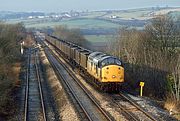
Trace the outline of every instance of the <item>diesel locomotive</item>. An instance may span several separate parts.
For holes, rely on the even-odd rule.
[[[84,75],[88,76],[88,80],[87,81],[91,82],[104,91],[119,91],[124,81],[124,68],[122,65],[122,64],[121,60],[116,57],[106,54],[102,52],[95,52],[84,48],[77,45],[64,40],[62,40],[54,36],[48,35],[46,35],[45,38],[46,41],[60,51],[64,57],[65,58],[76,68],[80,70],[80,71],[84,73]]]

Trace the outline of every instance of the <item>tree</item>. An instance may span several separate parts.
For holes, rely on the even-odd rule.
[[[1,56],[0,54],[1,63],[4,59],[5,62],[10,62],[16,58],[18,56],[15,56],[20,54],[19,51],[19,46],[18,42],[20,42],[24,36],[25,29],[23,25],[21,24],[16,24],[12,25],[10,24],[6,24],[2,23],[1,25],[0,23],[0,50]]]
[[[68,29],[67,26],[59,26],[57,27],[56,27],[54,31],[54,35],[57,36],[57,37],[62,39],[73,43],[81,46],[84,46],[86,42],[86,40],[82,34],[81,35],[80,29]]]
[[[125,63],[126,77],[129,82],[136,87],[138,85],[140,79],[146,82],[145,93],[149,95],[154,95],[154,96],[163,98],[170,91],[174,95],[176,100],[179,100],[180,90],[179,92],[180,87],[179,72],[179,61],[180,51],[179,47],[180,39],[179,34],[180,36],[180,23],[175,21],[172,17],[168,16],[159,16],[156,18],[152,19],[152,21],[146,25],[144,30],[138,30],[134,29],[124,28],[119,31],[117,35],[117,39],[115,43],[110,44],[109,48],[112,50],[107,51],[112,54],[120,57]],[[169,82],[169,74],[172,79]]]
[[[10,24],[0,23],[0,115],[6,116],[7,114],[7,117],[12,114],[13,107],[9,107],[13,105],[13,101],[14,101],[12,96],[14,89],[16,78],[18,78],[17,74],[15,73],[18,73],[14,71],[13,68],[15,65],[15,63],[19,62],[20,58],[20,46],[19,42],[23,39],[25,30],[24,26],[21,25],[23,24]]]
[[[180,100],[180,77],[179,79],[180,73],[179,74],[180,68],[179,69],[180,64],[180,60],[179,62],[180,57],[180,53],[179,46],[178,46],[180,42],[180,23],[176,21],[178,21],[179,20],[175,20],[170,16],[160,16],[156,18],[155,18],[150,24],[146,26],[146,31],[150,36],[151,44],[153,41],[153,49],[157,50],[160,52],[159,57],[161,53],[161,59],[159,64],[158,62],[159,69],[163,70],[168,72],[173,78],[171,82],[171,92],[176,100]]]

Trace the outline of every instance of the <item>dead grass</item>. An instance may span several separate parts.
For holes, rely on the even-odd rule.
[[[177,119],[180,120],[180,101],[175,101],[174,97],[172,96],[168,96],[168,97],[164,105],[164,108],[168,110],[170,114],[171,115]]]
[[[12,84],[12,82],[8,80],[1,80],[0,91],[0,115],[4,117],[5,116],[9,116],[7,115],[11,114],[12,111],[10,111],[12,107],[9,107],[9,103],[10,105],[13,104],[12,98],[11,95],[11,91],[13,87]]]
[[[19,76],[21,64],[20,63],[16,63],[10,66],[11,65],[5,65],[5,64],[0,66],[0,73],[1,71],[0,75],[1,79],[0,77],[0,117],[2,117],[6,119],[13,115],[14,114],[16,109],[15,106],[16,108],[16,103],[14,101],[14,90],[17,85],[19,85],[20,81],[19,80]]]
[[[20,82],[19,77],[21,67],[21,63],[15,63],[12,69],[14,73],[14,76],[15,86],[18,87],[20,86]]]
[[[34,42],[34,41],[31,35],[30,36],[29,33],[24,41],[24,47],[28,47],[27,48],[32,46]]]

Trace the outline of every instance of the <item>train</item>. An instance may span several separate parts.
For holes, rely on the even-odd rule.
[[[120,91],[121,88],[123,83],[124,83],[124,68],[121,60],[114,56],[109,55],[102,52],[92,51],[82,47],[70,42],[63,40],[51,35],[45,35],[45,41],[52,45],[53,46],[60,52],[63,57],[67,59],[73,66],[74,67],[84,74],[88,79],[87,81],[94,84],[97,87],[101,90],[107,92]]]

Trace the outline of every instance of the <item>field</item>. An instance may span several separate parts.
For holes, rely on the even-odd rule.
[[[109,34],[114,34],[113,30],[117,31],[116,30],[123,26],[129,26],[127,27],[132,28],[136,27],[138,29],[143,29],[144,25],[143,22],[141,23],[141,20],[146,20],[150,19],[155,15],[157,15],[163,13],[167,14],[167,13],[171,11],[170,15],[175,16],[179,16],[180,14],[179,15],[180,8],[159,8],[153,7],[155,8],[145,8],[133,9],[125,10],[97,11],[88,11],[81,14],[81,16],[74,18],[67,18],[60,20],[58,20],[50,18],[40,19],[36,18],[32,19],[12,19],[6,22],[11,23],[16,23],[21,22],[28,28],[35,28],[39,29],[48,28],[46,27],[51,28],[61,25],[67,26],[69,28],[78,28],[84,31],[86,31],[84,34],[85,38],[89,41],[93,43],[101,43],[99,42],[106,43],[115,40],[115,37],[112,37],[114,36]],[[140,27],[138,24],[133,25],[134,22],[135,24],[138,20],[141,24],[140,23]],[[110,17],[115,16],[117,17],[114,19]]]
[[[80,18],[80,19],[63,20],[56,22],[52,22],[49,20],[44,20],[36,19],[30,20],[32,19],[28,20],[18,20],[20,21],[16,20],[12,20],[8,22],[10,23],[14,23],[23,22],[26,27],[29,28],[37,28],[54,27],[60,25],[65,25],[70,28],[74,28],[87,29],[100,29],[100,28],[104,29],[117,28],[121,27],[121,25],[107,21],[95,19],[85,19]]]
[[[151,17],[149,15],[152,11],[152,9],[133,9],[131,10],[127,10],[119,11],[115,11],[104,16],[102,17],[108,18],[114,15],[116,15],[118,18],[126,20],[134,19],[145,20],[143,19],[148,19]]]
[[[132,23],[131,22],[133,21],[127,21],[130,20],[135,20],[135,23],[138,19],[139,21],[144,20],[148,20],[155,16],[159,14],[166,14],[170,12],[174,12],[175,14],[180,11],[180,8],[163,8],[153,7],[151,8],[144,8],[134,9],[124,10],[98,11],[92,11],[81,13],[80,12],[80,16],[73,18],[74,17],[71,18],[59,19],[46,18],[40,19],[36,18],[32,19],[11,19],[6,22],[11,23],[15,23],[22,22],[28,28],[32,28],[30,27],[37,28],[54,27],[58,25],[65,25],[69,27],[70,28],[91,29],[101,28],[105,29],[114,28],[118,28],[122,26],[127,26],[131,27]],[[142,22],[141,26],[138,26],[139,27],[143,27],[143,23]],[[115,18],[110,18],[113,16],[115,16]],[[136,26],[132,26],[135,27],[137,27]]]
[[[97,43],[101,42],[106,43],[110,42],[115,41],[115,37],[112,35],[85,35],[85,38],[92,43]]]
[[[84,18],[82,19],[65,20],[57,22],[43,21],[39,20],[41,19],[25,20],[21,20],[27,28],[38,28],[55,27],[59,25],[65,25],[69,28],[73,28],[88,29],[93,31],[95,29],[106,29],[104,30],[111,29],[117,29],[121,27],[121,25],[106,21],[102,20],[92,19],[86,18],[85,20]],[[110,41],[114,40],[116,39],[112,36],[114,35],[103,35],[99,34],[97,35],[84,35],[87,40],[92,43],[106,43]],[[20,22],[17,20],[12,20],[14,21],[10,21],[10,23],[15,23]]]
[[[15,23],[22,22],[25,26],[27,28],[38,28],[36,29],[46,28],[48,27],[53,28],[59,25],[68,26],[66,27],[71,28],[88,29],[118,29],[124,26],[134,27],[138,28],[136,29],[142,29],[143,26],[139,27],[138,25],[137,27],[135,26],[131,26],[132,22],[127,23],[129,22],[127,20],[126,24],[125,22],[121,23],[113,22],[109,20],[100,19],[92,18],[94,19],[84,18],[81,18],[77,19],[63,20],[56,22],[49,20],[42,20],[38,19],[32,20],[22,20],[20,21],[16,20],[12,20],[8,22],[11,23]]]

